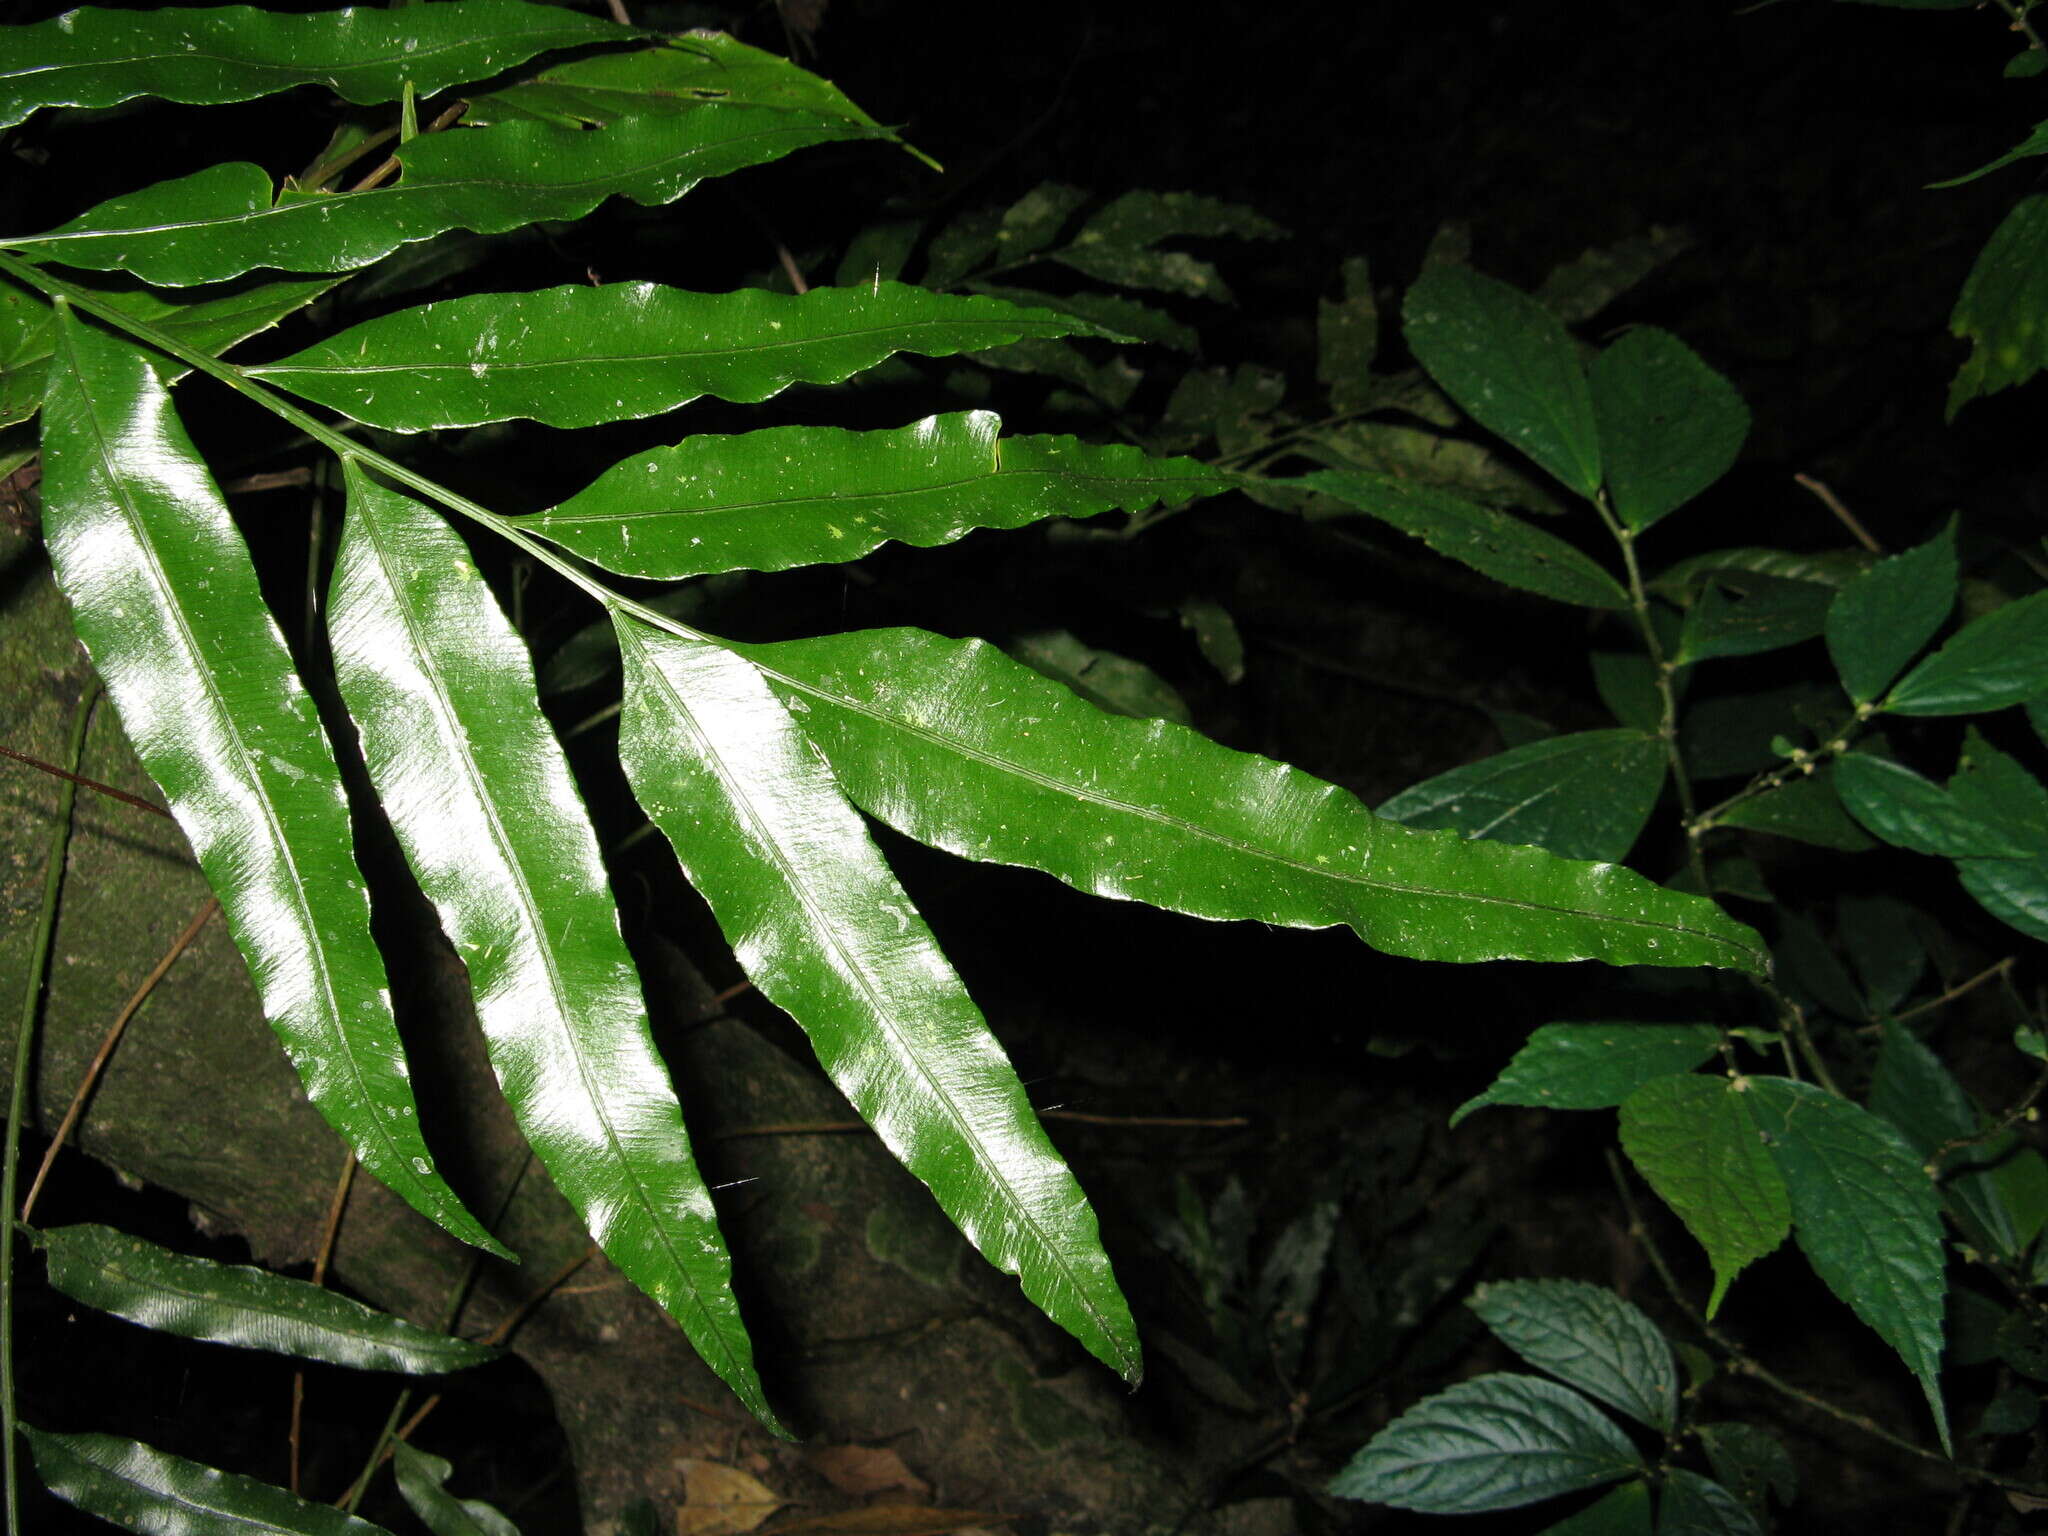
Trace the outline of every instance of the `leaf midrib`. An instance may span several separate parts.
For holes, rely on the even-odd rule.
[[[763,671],[794,690],[901,731],[920,736],[944,752],[974,760],[991,769],[1065,795],[1161,825],[1253,858],[1316,877],[1394,894],[1470,902],[1516,910],[1543,912],[1696,937],[1749,957],[1734,940],[1679,924],[1636,916],[1591,914],[1584,909],[1515,898],[1401,883],[1314,864],[1216,832],[1184,818],[1114,798],[999,757],[840,694],[829,692],[821,685],[780,672],[770,662],[755,661]]]
[[[424,645],[416,607],[404,582],[392,578],[396,569],[387,559],[384,530],[376,513],[368,512],[363,519],[415,657],[420,659],[420,672],[430,685],[443,741],[452,747],[486,816],[501,863],[510,874],[523,920],[541,957],[556,1006],[552,1013],[562,1027],[584,1094],[604,1132],[614,1162],[673,1271],[704,1321],[700,1334],[716,1339],[730,1369],[718,1372],[729,1383],[745,1382],[749,1376],[700,1294],[644,1184],[626,1156],[601,1094],[596,1091],[582,1042],[569,1023],[571,1015],[566,988],[522,863],[515,857],[495,799],[489,792],[438,668],[430,664],[431,650]],[[370,497],[359,498],[359,504],[368,508]]]
[[[758,843],[767,849],[810,916],[813,933],[843,961],[843,972],[854,976],[872,1014],[897,1047],[898,1060],[908,1060],[981,1165],[994,1171],[997,1166],[982,1140],[934,1080],[920,1053],[907,1049],[860,955],[845,944],[842,934],[817,907],[810,890],[754,808],[741,783],[726,768],[725,761],[657,661],[648,660],[643,637],[633,635],[630,643],[642,648],[643,661],[701,745],[702,752],[726,788],[729,803],[741,808],[758,833]],[[1114,1346],[1120,1359],[1127,1352],[1116,1344],[1117,1334],[1089,1295],[1062,1247],[1053,1243],[1029,1205],[1015,1192],[1009,1180],[997,1173],[992,1181],[1004,1192],[1005,1202],[1031,1233],[1041,1251],[1049,1255],[1071,1292],[1097,1326],[1100,1337]],[[625,644],[632,620],[617,625]],[[745,657],[734,657],[744,665],[759,666]],[[800,736],[801,730],[792,719],[788,728]]]
[[[341,1008],[318,925],[304,897],[304,884],[291,848],[278,821],[270,793],[256,769],[231,712],[220,697],[211,668],[203,664],[202,654],[140,514],[115,466],[91,390],[84,388],[85,374],[70,336],[59,326],[56,340],[67,351],[69,371],[78,384],[102,473],[143,556],[151,581],[171,616],[188,658],[199,674],[203,693],[232,747],[247,782],[255,787],[269,841],[291,875],[288,885],[302,932],[312,938],[303,948],[316,973],[327,1008],[319,1022],[349,1074],[361,1105],[374,1107],[374,1098],[363,1078],[352,1040],[341,1024]],[[444,1205],[415,1180],[408,1156],[396,1147],[376,1114],[356,1117],[369,1123],[376,1142],[389,1154],[387,1164],[437,1209]]]

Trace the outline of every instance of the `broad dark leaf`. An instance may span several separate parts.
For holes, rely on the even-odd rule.
[[[1548,1380],[1499,1372],[1467,1380],[1409,1409],[1360,1450],[1328,1486],[1331,1494],[1435,1514],[1466,1514],[1513,1508],[1600,1485],[1642,1471],[1640,1460],[1622,1432],[1582,1395]]]
[[[1555,1023],[1539,1026],[1488,1089],[1458,1107],[1449,1120],[1453,1127],[1472,1112],[1492,1104],[1588,1111],[1618,1106],[1643,1084],[1657,1078],[1686,1073],[1713,1057],[1721,1036],[1715,1026],[1610,1022],[1606,1023]]]
[[[1570,1280],[1526,1280],[1488,1283],[1481,1286],[1467,1302],[1494,1335],[1527,1362],[1657,1430],[1668,1433],[1675,1427],[1678,1404],[1678,1374],[1668,1342],[1643,1312],[1606,1287]]]
[[[1720,479],[1734,463],[1749,429],[1749,412],[1732,385],[1671,334],[1652,326],[1637,326],[1604,350],[1591,366],[1590,385],[1609,491],[1616,515],[1626,527],[1640,533]]]

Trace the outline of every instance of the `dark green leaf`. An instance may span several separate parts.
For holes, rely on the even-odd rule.
[[[1721,572],[1713,578],[1687,613],[1675,663],[1681,665],[1717,658],[1758,654],[1797,644],[1822,633],[1834,590],[1818,583],[1746,572]]]
[[[624,945],[599,849],[563,755],[538,707],[528,654],[454,534],[439,518],[349,465],[349,516],[337,556],[329,618],[338,682],[359,728],[366,764],[409,863],[468,970],[492,1065],[531,1148],[619,1270],[677,1318],[699,1353],[760,1419],[773,1426],[729,1282],[730,1263],[707,1188],[692,1159],[677,1103],[651,1036],[637,976]]]
[[[1162,502],[1173,506],[1228,488],[1230,478],[1191,459],[1152,459],[1129,445],[1088,445],[1070,437],[999,437],[1000,419],[989,412],[933,416],[901,429],[867,432],[818,427],[770,428],[739,436],[701,436],[625,459],[568,501],[521,524],[607,569],[628,575],[667,579],[733,569],[780,570],[803,564],[853,561],[892,539],[923,547],[952,542],[978,527],[1019,527],[1051,516],[1084,517],[1116,508],[1139,512]]]
[[[1866,1017],[1863,996],[1832,947],[1828,945],[1809,918],[1789,908],[1780,910],[1775,950],[1780,976],[1795,1000],[1810,1007],[1817,1006],[1848,1020]]]
[[[1248,206],[1187,192],[1138,189],[1119,196],[1087,220],[1075,244],[1101,244],[1142,249],[1172,238],[1282,239],[1288,234],[1285,229]]]
[[[761,664],[861,808],[914,838],[969,858],[1040,868],[1082,889],[1196,915],[1304,927],[1350,925],[1375,948],[1419,958],[1605,958],[1623,963],[1761,966],[1758,937],[1704,900],[1667,893],[1621,867],[1575,865],[1535,851],[1409,830],[1376,818],[1352,797],[1281,763],[1229,750],[1168,722],[1109,717],[979,641],[949,641],[917,630],[882,630],[738,649]]]
[[[215,355],[270,327],[330,289],[342,279],[328,278],[238,286],[236,291],[185,301],[133,284],[117,287],[68,276],[67,280],[92,290],[96,297],[192,346]],[[30,418],[40,407],[55,336],[54,313],[47,298],[0,276],[0,426]],[[176,383],[188,370],[174,359],[152,355],[150,364],[167,385]]]
[[[1698,1425],[1696,1431],[1716,1478],[1742,1501],[1752,1514],[1761,1519],[1767,1514],[1767,1501],[1772,1495],[1783,1505],[1793,1504],[1798,1492],[1797,1468],[1782,1442],[1769,1431],[1749,1423],[1731,1422]]]
[[[1970,622],[1900,681],[1883,703],[1897,715],[1971,715],[2018,704],[2048,689],[2048,592],[2034,592]]]
[[[1183,697],[1149,667],[1130,658],[1089,646],[1067,630],[1048,630],[1017,636],[1002,648],[1012,658],[1068,688],[1107,713],[1143,719],[1155,717],[1191,727],[1193,718]]]
[[[1987,242],[1965,280],[1949,323],[1952,333],[1974,345],[1951,385],[1946,412],[1950,420],[1967,401],[2024,382],[2048,364],[2048,330],[2039,320],[2048,310],[2048,194],[2035,194],[2016,204]]]
[[[1967,730],[1961,762],[1948,787],[1955,803],[1963,813],[1998,829],[2008,840],[2003,852],[2048,856],[2048,790],[2020,761],[1992,746],[1973,725]]]
[[[1177,608],[1181,624],[1194,634],[1197,646],[1203,657],[1228,684],[1237,684],[1245,676],[1245,645],[1231,612],[1220,604],[1208,598],[1192,597],[1183,600]]]
[[[37,1239],[47,1255],[50,1285],[74,1300],[158,1331],[365,1369],[430,1374],[461,1369],[495,1359],[499,1352],[488,1346],[425,1329],[321,1287],[247,1266],[231,1266],[173,1252],[104,1226],[80,1224],[43,1231]]]
[[[1789,1191],[1794,1229],[1799,1244],[1821,1279],[1899,1354],[1923,1386],[1945,1450],[1949,1445],[1949,1430],[1938,1383],[1946,1287],[1941,1220],[1934,1188],[1911,1147],[1894,1127],[1854,1104],[1814,1086],[1782,1078],[1749,1078],[1756,1122],[1769,1137],[1769,1151]]]
[[[314,1103],[372,1173],[422,1213],[468,1242],[507,1257],[435,1172],[420,1132],[384,968],[370,936],[368,898],[353,858],[349,813],[331,749],[263,599],[247,549],[160,381],[140,351],[59,309],[44,424],[44,537],[76,628],[119,711],[130,741],[192,844],[276,1030]]]
[[[1783,765],[1784,757],[1771,745],[1776,738],[1803,739],[1814,722],[1840,723],[1842,697],[1836,687],[1796,684],[1760,692],[1736,694],[1689,703],[1683,714],[1680,735],[1681,750],[1694,777],[1701,779],[1749,775],[1759,770]]]
[[[301,85],[321,85],[354,103],[396,101],[408,82],[422,96],[493,74],[548,50],[645,37],[647,33],[554,6],[513,0],[443,0],[431,7],[363,8],[289,14],[238,6],[131,11],[87,6],[36,24],[8,28],[6,63],[0,66],[0,128],[19,122],[41,106],[105,107],[144,95],[196,105],[245,101]]]
[[[392,1442],[392,1455],[397,1484],[406,1503],[435,1536],[520,1536],[513,1523],[484,1500],[460,1500],[445,1488],[452,1471],[449,1462],[419,1450],[401,1439]]]
[[[1690,607],[1718,573],[1751,573],[1840,589],[1875,562],[1873,556],[1860,549],[1830,550],[1811,553],[1796,553],[1772,548],[1736,547],[1711,551],[1677,561],[1647,583],[1650,591],[1683,607]]]
[[[1413,535],[1433,549],[1503,583],[1566,602],[1609,610],[1627,609],[1630,599],[1614,577],[1588,556],[1560,538],[1504,512],[1423,485],[1361,470],[1331,469],[1304,476],[1300,483]]]
[[[1401,792],[1378,807],[1379,816],[1414,827],[1455,830],[1466,837],[1535,845],[1565,858],[1619,862],[1627,855],[1654,807],[1664,782],[1668,758],[1662,741],[1639,730],[1611,729],[1559,736],[1528,744],[1436,776]]]
[[[1608,1288],[1571,1280],[1529,1280],[1483,1284],[1467,1302],[1492,1333],[1528,1363],[1657,1430],[1671,1432],[1677,1420],[1678,1374],[1667,1341],[1647,1316]]]
[[[1631,1480],[1615,1488],[1586,1508],[1560,1522],[1544,1528],[1542,1536],[1651,1536],[1651,1495],[1647,1484],[1640,1480]]]
[[[1956,589],[1955,524],[1953,518],[1936,537],[1906,553],[1880,561],[1840,589],[1827,613],[1826,635],[1829,652],[1851,698],[1860,703],[1876,700],[1943,624],[1954,605]]]
[[[1745,1091],[1753,1080],[1686,1075],[1654,1079],[1633,1092],[1621,1105],[1621,1143],[1630,1160],[1706,1249],[1715,1275],[1706,1315],[1712,1318],[1733,1279],[1751,1262],[1776,1250],[1790,1229],[1792,1210],[1785,1182],[1764,1143],[1753,1094]]]
[[[796,111],[880,133],[879,126],[831,83],[777,55],[750,46],[722,32],[698,30],[651,47],[581,57],[552,64],[537,75],[498,90],[472,94],[463,121],[474,126],[527,118],[565,126],[607,126],[625,119],[654,116],[680,116],[715,104]]]
[[[1647,235],[1627,237],[1606,246],[1594,247],[1553,269],[1538,287],[1535,297],[1569,326],[1580,324],[1593,317],[1660,267],[1666,265],[1691,247],[1694,239],[1684,230],[1654,224]]]
[[[1322,1201],[1290,1222],[1273,1242],[1252,1293],[1250,1314],[1263,1325],[1265,1350],[1282,1380],[1296,1380],[1323,1282],[1340,1209],[1335,1201]]]
[[[1855,968],[1873,1019],[1887,1015],[1908,997],[1926,966],[1927,953],[1916,929],[1916,912],[1906,904],[1891,897],[1846,895],[1838,907],[1838,927],[1843,946]]]
[[[389,1536],[388,1531],[326,1505],[307,1502],[283,1489],[176,1457],[137,1442],[104,1435],[47,1433],[23,1425],[40,1478],[51,1493],[74,1506],[143,1536],[249,1536],[253,1533],[276,1533],[280,1536]]]
[[[1144,375],[1118,354],[1098,365],[1078,348],[1060,340],[1029,338],[978,352],[974,360],[981,367],[1019,373],[1039,374],[1070,384],[1115,412],[1128,403]]]
[[[1835,787],[1846,809],[1882,840],[1922,854],[1959,858],[1994,858],[2014,851],[2010,832],[1969,814],[1951,793],[1899,763],[1860,752],[1844,753],[1835,766]]]
[[[1601,451],[1591,391],[1572,340],[1554,314],[1520,291],[1462,266],[1442,264],[1427,267],[1409,291],[1404,305],[1405,333],[1412,352],[1431,375],[1467,413],[1581,495],[1591,499],[1603,483]]]
[[[1003,216],[996,209],[978,209],[961,215],[936,234],[931,241],[921,282],[926,288],[943,289],[953,286],[970,273],[986,266],[997,249]]]
[[[580,427],[667,411],[704,395],[755,404],[795,384],[835,384],[901,350],[937,356],[1088,330],[1085,323],[1044,310],[1025,309],[978,296],[945,296],[896,284],[814,289],[800,297],[751,288],[714,296],[640,282],[570,286],[519,294],[483,294],[433,303],[366,322],[250,374],[375,426],[416,431],[525,417],[558,427]]]
[[[1847,814],[1835,789],[1832,766],[1823,766],[1808,777],[1796,778],[1774,790],[1738,804],[1717,817],[1717,824],[1767,832],[1844,852],[1863,852],[1877,845]]]
[[[1066,296],[972,280],[967,285],[973,292],[1012,303],[1077,317],[1098,330],[1113,337],[1161,344],[1192,355],[1200,349],[1197,332],[1151,305],[1119,296],[1086,292]]]
[[[1595,686],[1603,702],[1620,724],[1645,732],[1655,733],[1661,729],[1663,702],[1658,688],[1656,670],[1641,652],[1612,652],[1596,651],[1589,655]]]
[[[636,797],[670,841],[758,988],[804,1027],[825,1070],[900,1160],[929,1187],[954,1223],[999,1269],[1018,1275],[1027,1295],[1102,1360],[1135,1384],[1141,1370],[1135,1329],[1099,1243],[1093,1211],[1036,1119],[1017,1076],[914,906],[881,859],[859,817],[752,663],[707,642],[675,637],[622,614],[617,618],[626,673],[620,751]]]
[[[1090,195],[1085,189],[1055,182],[1045,182],[1036,187],[1003,212],[996,237],[997,246],[1005,265],[1016,263],[1048,246],[1060,233],[1072,216],[1089,201]]]
[[[1714,1056],[1721,1035],[1713,1025],[1663,1025],[1643,1023],[1554,1023],[1538,1027],[1490,1087],[1454,1111],[1449,1123],[1454,1126],[1473,1111],[1492,1104],[1579,1110],[1615,1107],[1648,1081],[1690,1071]]]
[[[1048,253],[1050,259],[1103,282],[1122,287],[1152,290],[1232,304],[1236,299],[1214,264],[1178,250],[1159,250],[1093,243],[1085,229],[1074,244]]]
[[[109,200],[46,235],[0,240],[34,257],[97,270],[125,269],[150,282],[183,287],[223,280],[263,266],[302,272],[344,272],[363,267],[404,245],[455,229],[499,233],[543,220],[575,220],[614,193],[651,206],[673,201],[704,179],[776,159],[808,145],[880,135],[826,118],[771,109],[725,106],[676,118],[634,118],[597,132],[531,122],[419,135],[396,153],[405,171],[398,184],[339,194],[274,190],[267,172],[249,162],[227,162]]]
[[[1764,1536],[1763,1529],[1741,1501],[1720,1484],[1681,1468],[1667,1470],[1660,1491],[1656,1536]]]
[[[1318,352],[1317,379],[1327,388],[1331,412],[1339,414],[1359,409],[1370,401],[1374,385],[1369,371],[1377,351],[1379,319],[1367,261],[1361,257],[1346,258],[1342,268],[1344,295],[1340,301],[1318,300]]]
[[[1284,380],[1272,371],[1246,363],[1232,372],[1220,368],[1191,370],[1183,375],[1169,400],[1162,421],[1162,437],[1181,438],[1190,446],[1211,435],[1225,454],[1240,453],[1265,441],[1272,433],[1265,419],[1280,404],[1284,394]]]
[[[1868,1109],[1897,1129],[1920,1159],[1932,1159],[1939,1149],[1950,1148],[1938,1171],[1948,1173],[1944,1187],[1974,1229],[1972,1240],[2009,1260],[2021,1260],[2025,1243],[2003,1201],[1997,1179],[1982,1166],[1999,1164],[2015,1154],[2038,1158],[2038,1154],[2017,1149],[2013,1136],[2003,1134],[1961,1147],[1984,1131],[1984,1116],[1933,1052],[1901,1025],[1887,1021],[1883,1027],[1882,1044],[1868,1094]]]
[[[898,219],[878,222],[863,229],[850,241],[835,272],[834,284],[847,288],[867,283],[871,288],[885,282],[899,279],[914,249],[922,226],[914,220]]]
[[[1616,1426],[1575,1391],[1538,1378],[1500,1372],[1473,1378],[1416,1405],[1373,1438],[1328,1485],[1331,1494],[1435,1514],[1465,1514],[1512,1508],[1597,1486],[1641,1471],[1641,1461]]]
[[[1519,508],[1545,516],[1563,516],[1565,506],[1539,482],[1540,477],[1510,465],[1507,454],[1482,443],[1395,421],[1352,421],[1323,429],[1308,429],[1297,445],[1304,457],[1336,468],[1360,468],[1456,494],[1489,506]],[[1418,384],[1418,391],[1443,401],[1434,389]]]
[[[1984,1437],[2016,1436],[2030,1433],[2041,1420],[2042,1395],[2035,1389],[2013,1384],[1994,1396],[1987,1405],[1974,1434]]]
[[[1670,333],[1650,326],[1636,326],[1603,351],[1593,363],[1589,380],[1608,490],[1621,523],[1639,533],[1719,480],[1736,461],[1749,427],[1749,412],[1733,386]]]
[[[2036,857],[2027,859],[1963,859],[1956,864],[1962,885],[1988,912],[2019,932],[2048,943],[2048,859]]]

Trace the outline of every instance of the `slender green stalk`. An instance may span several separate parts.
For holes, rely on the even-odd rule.
[[[1617,518],[1604,491],[1594,498],[1594,508],[1618,546],[1623,560],[1631,606],[1645,651],[1651,662],[1661,707],[1659,730],[1683,820],[1687,860],[1703,895],[1711,892],[1696,825],[1697,811],[1693,788],[1678,745],[1678,715],[1675,676],[1677,668],[1666,655],[1651,612],[1648,593],[1635,549],[1635,534]]]
[[[13,1333],[14,1278],[13,1251],[21,1131],[26,1109],[33,1040],[66,863],[78,785],[76,779],[62,779],[38,918],[31,942],[29,970],[18,1023],[4,1149],[0,1157],[0,1436],[4,1436],[4,1453],[0,1453],[0,1478],[4,1478],[4,1501],[7,1536],[20,1536]],[[90,684],[75,709],[68,752],[70,771],[76,775],[82,763],[86,734],[100,688],[96,680]]]

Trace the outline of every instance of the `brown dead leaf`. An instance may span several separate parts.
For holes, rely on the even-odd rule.
[[[684,1458],[675,1463],[685,1476],[685,1501],[676,1511],[676,1536],[743,1536],[759,1527],[768,1516],[785,1501],[753,1477],[733,1467],[709,1461]]]
[[[950,1509],[911,1505],[876,1505],[858,1509],[817,1515],[777,1524],[762,1531],[759,1536],[953,1536],[983,1526],[1007,1522],[1010,1516],[982,1511]]]
[[[912,1473],[895,1451],[887,1448],[848,1444],[818,1448],[808,1453],[806,1459],[809,1465],[845,1495],[860,1497],[887,1491],[900,1491],[914,1498],[929,1497],[930,1486]]]

